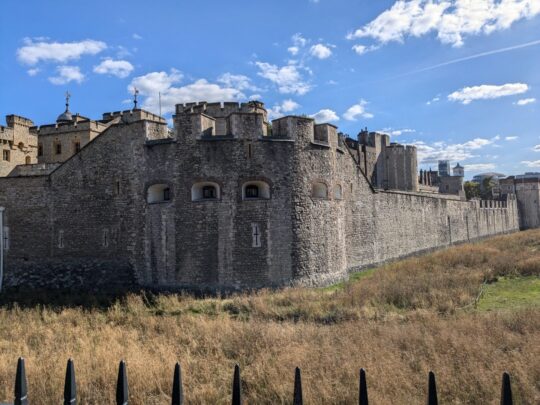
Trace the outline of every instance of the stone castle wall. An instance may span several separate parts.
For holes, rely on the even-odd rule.
[[[43,287],[129,287],[135,284],[161,288],[236,289],[292,285],[323,285],[345,278],[349,271],[426,250],[518,229],[517,209],[513,199],[506,208],[483,208],[476,202],[463,202],[456,198],[400,192],[378,192],[373,189],[362,171],[359,151],[345,146],[332,125],[314,125],[312,118],[286,117],[273,122],[270,135],[265,117],[255,105],[220,106],[179,106],[175,119],[176,137],[168,138],[152,135],[165,133],[164,123],[146,120],[113,124],[78,153],[48,175],[0,179],[0,206],[4,206],[10,246],[6,258],[5,285]],[[192,201],[198,186],[207,183],[217,184],[219,191],[216,199]],[[244,199],[245,184],[266,184],[269,198]],[[169,200],[148,203],[147,194],[156,186],[169,189]],[[208,132],[218,117],[227,120],[227,133]],[[229,116],[222,111],[230,107]]]
[[[539,207],[540,197],[540,183],[535,179],[528,181],[516,181],[515,188],[515,192],[517,197],[517,201],[520,214],[520,223],[521,229],[527,229],[540,227],[540,211]]]
[[[33,126],[33,122],[26,118],[14,115],[6,116],[7,126],[0,126],[0,177],[8,176],[17,165],[32,164],[37,163],[36,154],[37,156],[37,136],[29,130]]]

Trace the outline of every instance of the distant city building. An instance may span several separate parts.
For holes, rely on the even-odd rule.
[[[450,176],[450,161],[448,160],[439,160],[438,162],[438,166],[439,176],[441,177]]]
[[[498,184],[499,180],[504,178],[506,177],[505,175],[501,173],[491,172],[485,172],[487,173],[482,173],[474,176],[472,180],[472,181],[480,184],[481,186],[485,179],[490,178],[497,184]]]
[[[464,173],[464,167],[458,163],[453,169],[453,175],[450,175],[450,160],[440,160],[438,166],[440,171],[432,171],[431,168],[427,171],[420,170],[419,181],[419,190],[426,192],[434,192],[442,194],[450,194],[459,196],[463,199],[465,199],[465,195],[463,183]]]
[[[464,167],[457,163],[457,164],[453,169],[453,176],[465,177],[464,176]]]

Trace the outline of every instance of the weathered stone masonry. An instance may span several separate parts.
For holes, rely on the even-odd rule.
[[[175,131],[172,137],[161,119],[117,120],[66,161],[47,174],[0,178],[0,206],[5,207],[5,224],[9,231],[9,248],[6,253],[4,286],[93,288],[144,286],[165,288],[234,289],[297,285],[323,285],[345,278],[349,271],[422,251],[496,234],[519,230],[515,199],[487,203],[461,201],[458,197],[399,191],[379,191],[367,179],[359,146],[342,138],[330,124],[315,125],[311,118],[289,116],[273,121],[270,128],[262,102],[246,104],[224,103],[178,105],[174,119]]]

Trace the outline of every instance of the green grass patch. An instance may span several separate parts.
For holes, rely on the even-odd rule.
[[[372,268],[360,271],[349,274],[349,279],[320,289],[324,292],[333,292],[343,290],[347,284],[354,283],[371,276],[375,271],[380,268]]]
[[[487,285],[482,296],[477,305],[478,310],[485,311],[508,309],[510,310],[531,307],[540,306],[540,277],[532,276],[524,277],[509,278],[503,277],[499,278],[497,282]]]

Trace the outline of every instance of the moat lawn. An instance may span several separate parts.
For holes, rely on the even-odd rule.
[[[15,366],[18,355],[26,358],[31,403],[47,405],[62,403],[65,361],[71,356],[75,362],[80,404],[114,404],[117,368],[120,358],[127,362],[131,404],[169,404],[174,362],[182,363],[185,398],[189,404],[230,404],[232,372],[235,363],[241,366],[245,404],[276,404],[292,402],[294,367],[301,366],[305,404],[357,404],[358,369],[366,368],[371,403],[380,404],[425,403],[428,370],[436,372],[440,404],[498,404],[501,375],[504,370],[511,374],[516,404],[540,404],[540,230],[532,230],[451,248],[420,257],[411,258],[352,275],[350,281],[319,289],[294,288],[277,291],[262,291],[219,298],[198,298],[185,294],[166,295],[130,294],[120,297],[42,294],[2,295],[0,307],[0,402],[12,401]]]

